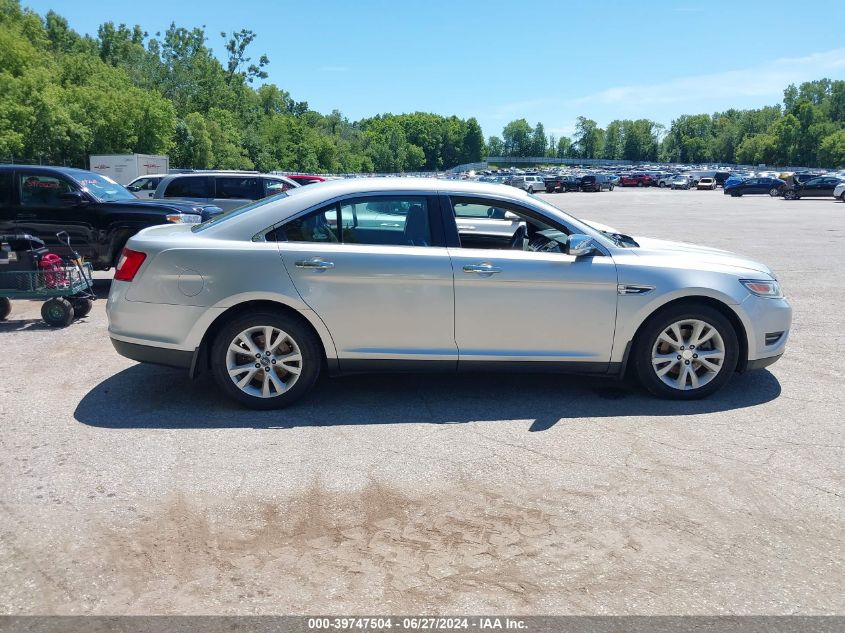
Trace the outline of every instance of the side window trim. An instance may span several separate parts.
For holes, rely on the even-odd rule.
[[[357,192],[353,194],[346,194],[312,206],[300,211],[281,221],[277,222],[253,236],[252,241],[277,241],[270,237],[275,231],[282,228],[288,223],[327,208],[332,205],[336,205],[338,226],[342,227],[342,219],[340,215],[340,206],[362,198],[407,196],[425,197],[428,205],[429,222],[432,244],[425,247],[407,245],[408,248],[426,248],[450,246],[449,239],[449,223],[444,220],[446,214],[451,213],[451,207],[447,201],[443,201],[443,195],[428,190],[416,191],[395,191]],[[355,246],[379,246],[381,245],[357,244]],[[340,234],[338,244],[343,244]],[[453,219],[450,224],[455,225]]]

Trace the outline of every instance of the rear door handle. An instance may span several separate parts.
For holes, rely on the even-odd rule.
[[[502,269],[486,262],[481,264],[472,264],[463,266],[463,270],[465,273],[488,274],[501,273]]]
[[[302,269],[312,269],[321,271],[335,268],[335,263],[314,258],[313,259],[296,261],[295,266]]]
[[[36,219],[38,215],[29,213],[28,214],[20,213],[16,215],[17,219]]]

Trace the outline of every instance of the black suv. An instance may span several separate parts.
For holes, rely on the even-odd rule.
[[[558,192],[578,191],[580,187],[580,180],[577,176],[557,174],[546,176],[544,179],[545,188],[547,193]]]
[[[42,239],[50,251],[66,258],[70,254],[67,247],[58,241],[56,233],[64,230],[70,235],[72,246],[98,270],[106,270],[115,265],[127,239],[147,226],[170,223],[197,223],[222,212],[218,206],[181,201],[147,200],[138,199],[122,186],[98,174],[85,170],[72,168],[16,165],[0,165],[0,234],[30,234]]]

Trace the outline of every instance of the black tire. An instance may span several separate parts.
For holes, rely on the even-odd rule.
[[[640,182],[637,183],[637,187],[643,187],[644,185],[644,183],[640,181]]]
[[[659,188],[664,188],[666,186],[665,182],[659,182],[658,185]]]
[[[218,385],[225,394],[241,404],[253,409],[266,410],[286,407],[304,396],[314,385],[319,377],[324,360],[319,340],[312,330],[298,318],[281,312],[261,311],[236,317],[224,325],[215,337],[211,347],[210,363],[213,376]],[[295,383],[286,391],[273,397],[263,398],[248,394],[235,385],[227,370],[226,361],[228,348],[238,335],[250,327],[270,326],[280,329],[289,335],[299,348],[302,357],[300,374]]]
[[[533,194],[534,192],[533,186],[531,185],[529,185],[527,191],[529,194]]]
[[[737,334],[731,322],[718,310],[705,304],[689,303],[668,307],[660,310],[649,318],[638,334],[632,357],[636,373],[643,387],[658,398],[678,400],[692,400],[707,397],[725,385],[735,372],[738,363],[740,347]],[[653,368],[651,352],[658,336],[673,323],[686,319],[696,319],[704,321],[716,329],[724,342],[725,350],[725,358],[720,370],[710,382],[700,388],[683,391],[666,385],[657,375]]]
[[[840,200],[844,203],[845,203],[845,192],[843,192],[840,196]]]
[[[609,188],[610,191],[613,191],[614,190],[614,186],[612,183]]]
[[[70,301],[64,298],[53,298],[44,302],[41,309],[42,318],[50,327],[66,327],[74,320],[74,308]]]
[[[554,188],[552,187],[548,187],[547,185],[546,190],[547,193],[552,193],[554,192]]]
[[[0,297],[0,320],[4,320],[8,317],[11,312],[11,303],[9,299],[5,297]]]
[[[93,306],[93,300],[86,298],[75,298],[70,301],[73,307],[75,318],[80,318],[89,314]]]

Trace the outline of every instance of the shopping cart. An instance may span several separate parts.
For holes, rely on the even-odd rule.
[[[29,249],[16,251],[6,248],[5,260],[0,266],[0,320],[6,319],[11,311],[11,299],[45,300],[41,309],[41,317],[51,327],[66,327],[76,318],[87,315],[92,308],[95,295],[93,291],[92,268],[90,263],[84,263],[79,255],[71,246],[68,234],[63,231],[56,235],[68,248],[73,256],[67,261],[54,256],[50,260],[44,257],[42,241],[27,235],[0,236],[2,244],[29,242]],[[15,259],[10,261],[12,253]]]

